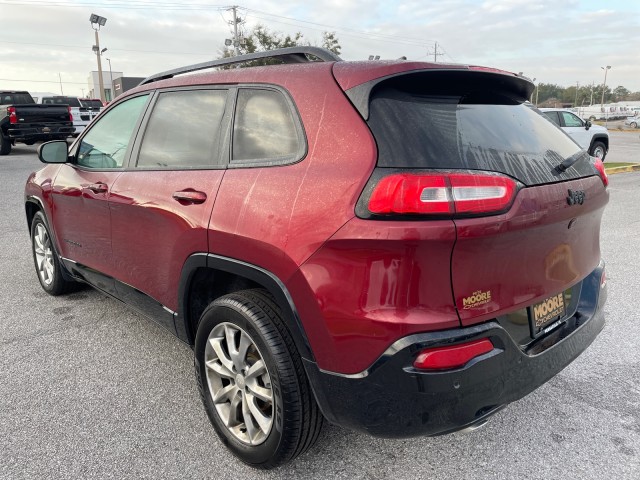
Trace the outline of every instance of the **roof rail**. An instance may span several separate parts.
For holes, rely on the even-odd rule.
[[[237,64],[243,63],[259,59],[268,58],[280,59],[285,63],[304,63],[311,62],[307,55],[310,55],[324,61],[339,61],[343,60],[339,56],[324,48],[308,46],[298,46],[271,50],[243,55],[186,66],[152,75],[144,79],[139,85],[142,85],[165,79],[171,78],[178,75],[221,66]]]

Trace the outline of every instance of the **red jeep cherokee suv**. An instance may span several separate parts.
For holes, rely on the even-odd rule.
[[[384,438],[435,435],[479,425],[503,406],[528,394],[563,369],[592,342],[604,325],[605,275],[599,247],[601,217],[609,196],[604,167],[537,111],[525,104],[534,87],[526,77],[482,67],[401,61],[345,62],[324,49],[296,47],[186,67],[152,76],[108,106],[68,150],[65,141],[42,144],[38,157],[49,165],[29,176],[24,199],[38,278],[45,291],[58,296],[82,281],[150,316],[194,348],[196,376],[205,409],[222,442],[242,460],[258,468],[271,468],[294,458],[314,444],[324,420]],[[268,58],[284,64],[181,75],[208,68]]]

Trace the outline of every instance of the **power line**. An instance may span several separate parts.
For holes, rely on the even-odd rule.
[[[96,7],[108,9],[141,10],[152,8],[160,10],[179,11],[186,10],[195,11],[204,10],[208,11],[213,10],[222,10],[229,7],[221,5],[212,5],[200,3],[181,3],[169,2],[171,3],[149,1],[147,2],[124,2],[120,1],[116,2],[91,2],[83,3],[75,1],[55,0],[50,1],[44,0],[18,0],[14,1],[8,0],[0,0],[0,4],[16,6],[55,7],[71,7],[75,8]]]

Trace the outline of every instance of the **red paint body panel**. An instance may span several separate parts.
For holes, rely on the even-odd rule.
[[[522,189],[518,194],[510,211],[504,215],[472,219],[455,220],[458,237],[452,259],[453,289],[462,324],[466,326],[484,321],[542,300],[575,284],[596,268],[600,259],[599,241],[601,217],[609,196],[600,178],[594,176],[573,181]],[[464,308],[463,299],[472,296],[476,291],[491,292],[491,301],[475,308]],[[569,205],[567,201],[568,189],[585,191],[586,200],[583,205]]]
[[[309,297],[309,291],[316,301],[297,304],[305,323],[319,367],[327,370],[345,373],[357,373],[367,368],[397,339],[414,333],[459,327],[460,323],[453,304],[450,273],[450,258],[455,240],[455,226],[451,220],[421,222],[377,221],[353,219],[338,232],[311,258],[302,266],[299,273],[287,285],[295,299]]]
[[[110,187],[122,171],[96,171],[84,170],[65,163],[60,168],[52,187],[53,222],[62,256],[110,276],[114,272],[112,260],[111,237],[111,223],[108,204]],[[88,187],[103,183],[107,189],[103,192],[94,192]]]
[[[172,171],[168,176],[166,171],[139,171],[125,171],[114,184],[110,198],[111,220],[112,225],[114,277],[119,280],[145,293],[174,311],[178,310],[178,285],[182,268],[186,260],[193,252],[207,252],[207,229],[210,215],[224,170]],[[205,203],[184,205],[172,197],[173,193],[189,189],[203,191],[207,197]]]

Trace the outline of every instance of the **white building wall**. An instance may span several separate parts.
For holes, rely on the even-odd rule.
[[[111,71],[103,69],[102,73],[103,83],[105,91],[105,100],[108,102],[113,99],[113,80],[123,76],[123,72],[119,71]],[[100,98],[99,91],[99,76],[98,71],[91,71],[88,80],[88,85],[89,91],[87,94],[87,98]]]

